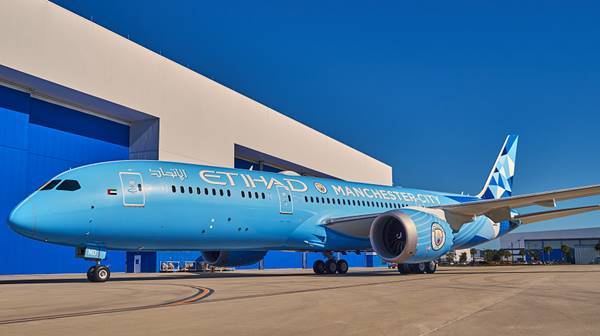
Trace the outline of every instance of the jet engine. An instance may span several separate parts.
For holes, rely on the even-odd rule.
[[[443,215],[434,209],[420,208],[405,209],[390,211],[382,214],[375,218],[370,229],[370,239],[373,250],[387,262],[400,263],[415,263],[431,261],[445,254],[453,245],[453,233],[448,223],[442,219]]]
[[[206,263],[207,263],[213,266],[224,267],[233,267],[251,265],[256,263],[262,259],[266,255],[267,251],[203,251],[202,255]]]

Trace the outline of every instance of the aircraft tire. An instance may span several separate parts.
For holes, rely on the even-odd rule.
[[[335,260],[333,259],[328,259],[325,263],[325,272],[328,274],[335,274],[337,270],[337,264]]]
[[[432,261],[425,263],[425,272],[429,274],[434,274],[437,269],[437,264],[435,261]]]
[[[425,273],[426,269],[425,263],[415,263],[417,264],[412,264],[410,265],[412,273],[418,274],[422,274]]]
[[[341,259],[337,261],[336,265],[337,273],[342,274],[348,273],[347,272],[349,268],[347,261],[343,260],[345,259]]]
[[[410,274],[411,272],[410,265],[406,264],[398,264],[397,267],[397,269],[399,273],[404,275],[406,274]]]
[[[110,271],[108,267],[103,265],[99,265],[94,269],[93,276],[94,282],[105,282],[109,280],[110,278]]]
[[[313,264],[313,270],[315,274],[324,274],[326,269],[326,267],[325,263],[321,260],[316,260]]]
[[[96,266],[91,266],[88,270],[86,276],[87,274],[87,277],[88,281],[93,282],[94,282],[94,273]]]

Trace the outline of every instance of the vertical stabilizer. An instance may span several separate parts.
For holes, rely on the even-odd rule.
[[[508,135],[485,184],[482,190],[478,196],[483,199],[497,199],[512,196],[513,179],[515,172],[516,157],[517,151],[518,139],[518,135]]]

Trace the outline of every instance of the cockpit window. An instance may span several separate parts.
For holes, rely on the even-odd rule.
[[[61,180],[59,179],[55,180],[52,180],[48,182],[39,189],[41,190],[50,190],[54,188]]]
[[[81,187],[78,181],[74,180],[64,180],[56,189],[56,190],[73,191],[80,189]]]

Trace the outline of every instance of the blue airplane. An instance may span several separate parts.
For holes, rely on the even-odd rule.
[[[556,201],[600,194],[600,185],[516,196],[511,196],[518,137],[510,135],[506,140],[480,194],[476,196],[349,182],[341,180],[302,176],[288,171],[273,173],[169,162],[131,160],[97,163],[69,170],[55,177],[16,206],[8,218],[10,227],[22,235],[42,241],[75,247],[77,257],[96,262],[87,272],[88,280],[95,282],[107,281],[110,276],[109,268],[101,264],[108,250],[152,251],[165,250],[201,250],[205,261],[211,265],[232,267],[253,264],[261,260],[269,250],[308,251],[323,252],[325,259],[314,262],[313,269],[316,274],[347,273],[349,264],[343,259],[335,259],[336,252],[374,251],[386,261],[398,264],[399,273],[435,273],[437,266],[436,260],[452,249],[469,247],[500,237],[521,225],[600,209],[597,205],[524,214],[520,214],[514,209],[531,206],[556,207]]]

